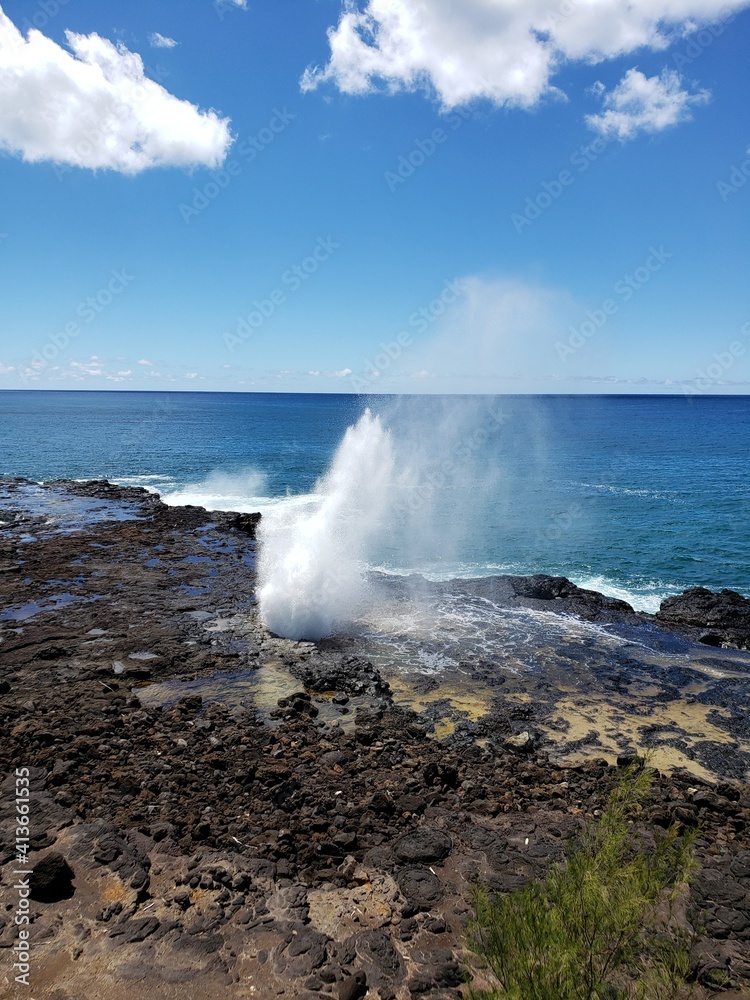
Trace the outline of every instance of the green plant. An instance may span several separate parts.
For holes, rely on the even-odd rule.
[[[640,997],[678,997],[689,966],[687,945],[678,934],[659,934],[658,904],[666,902],[670,906],[687,882],[693,868],[692,835],[680,836],[676,826],[646,842],[631,821],[649,792],[651,773],[642,763],[629,768],[611,794],[598,820],[588,825],[569,852],[566,864],[553,866],[546,878],[515,892],[494,897],[480,886],[475,897],[476,917],[472,925],[470,943],[493,972],[499,987],[474,998],[513,1000],[618,1000]]]

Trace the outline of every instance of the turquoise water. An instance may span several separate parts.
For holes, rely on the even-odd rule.
[[[398,497],[385,536],[371,555],[370,566],[393,572],[421,571],[435,578],[501,572],[555,572],[653,611],[662,597],[690,586],[730,587],[750,596],[750,488],[747,474],[750,433],[750,397],[616,396],[530,397],[362,397],[345,395],[0,391],[0,473],[36,479],[99,478],[155,489],[170,503],[197,503],[217,509],[265,510],[277,504],[307,503],[347,427],[368,407],[382,416],[394,443]]]

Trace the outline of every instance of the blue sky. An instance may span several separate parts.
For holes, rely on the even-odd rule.
[[[624,10],[615,0],[499,3],[399,0],[360,0],[345,12],[339,0],[193,0],[188,17],[177,0],[96,3],[92,0],[20,0],[0,7],[0,388],[177,389],[338,392],[747,392],[750,385],[750,286],[747,279],[750,188],[749,0],[656,0]]]

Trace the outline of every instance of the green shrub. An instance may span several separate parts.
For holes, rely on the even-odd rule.
[[[610,796],[598,820],[589,824],[571,848],[565,865],[554,865],[544,880],[507,895],[492,896],[482,887],[476,894],[476,918],[472,925],[470,944],[493,972],[499,986],[489,992],[472,994],[478,1000],[621,1000],[628,998],[678,998],[689,969],[689,945],[678,933],[665,933],[668,920],[657,916],[657,905],[671,904],[686,884],[693,868],[692,835],[680,837],[675,826],[647,844],[630,821],[647,795],[651,784],[650,771],[641,764],[628,769]]]

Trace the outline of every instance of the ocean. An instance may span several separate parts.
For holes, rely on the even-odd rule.
[[[639,610],[655,611],[663,598],[691,586],[728,587],[750,597],[750,488],[746,469],[750,434],[750,396],[588,396],[412,397],[282,394],[1,391],[0,396],[0,473],[38,480],[103,478],[156,491],[170,504],[198,504],[213,509],[269,512],[314,506],[318,481],[329,467],[345,433],[368,409],[379,418],[390,443],[387,490],[380,474],[365,474],[362,496],[378,496],[379,525],[372,527],[361,555],[368,568],[392,574],[422,573],[431,579],[542,572],[567,576],[576,583],[626,600]],[[348,443],[351,449],[372,447],[366,438]]]

